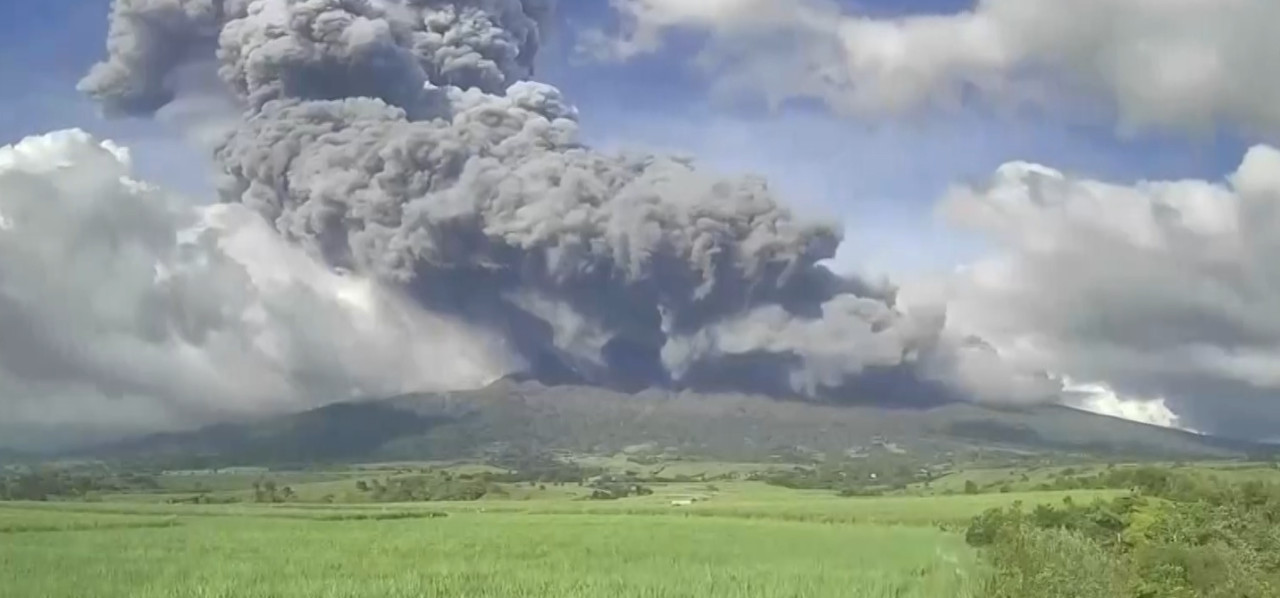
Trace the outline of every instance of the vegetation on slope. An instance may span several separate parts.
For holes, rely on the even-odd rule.
[[[729,394],[696,394],[647,391],[629,395],[598,388],[570,386],[554,387],[504,381],[484,389],[463,392],[409,395],[378,401],[333,405],[308,412],[253,422],[217,425],[194,432],[158,435],[84,450],[85,455],[169,469],[198,469],[241,465],[308,466],[325,463],[472,458],[497,445],[512,445],[526,452],[561,450],[578,453],[611,454],[633,445],[648,444],[686,454],[733,461],[789,460],[797,454],[837,456],[868,446],[878,437],[917,453],[941,454],[975,450],[1094,453],[1127,458],[1228,458],[1263,452],[1267,447],[1212,438],[1060,408],[994,409],[965,403],[918,409],[891,409],[866,405],[838,406]]]

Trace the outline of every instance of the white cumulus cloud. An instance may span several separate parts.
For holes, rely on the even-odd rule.
[[[1267,0],[979,0],[972,10],[959,13],[880,18],[858,14],[832,0],[613,0],[622,24],[617,32],[592,31],[582,39],[581,49],[603,59],[625,59],[660,50],[672,32],[691,31],[707,34],[709,42],[696,63],[715,75],[724,89],[754,93],[776,102],[794,99],[816,99],[843,113],[874,116],[939,106],[953,106],[975,95],[997,104],[1034,104],[1042,107],[1115,110],[1121,129],[1135,130],[1158,126],[1201,132],[1216,124],[1227,124],[1253,135],[1280,135],[1280,79],[1274,76],[1280,45],[1274,24],[1280,21],[1280,3]]]
[[[1084,407],[1137,419],[1205,431],[1265,437],[1280,426],[1280,331],[1280,224],[1280,151],[1265,145],[1250,149],[1236,172],[1223,182],[1196,180],[1142,182],[1128,186],[1078,178],[1042,165],[1007,163],[983,186],[957,187],[943,202],[939,211],[952,223],[984,235],[996,248],[990,256],[963,269],[948,282],[949,326],[977,334],[997,347],[1012,367],[1050,372],[1077,380],[1106,381],[1087,393]]]
[[[101,437],[138,431],[191,426],[234,417],[295,410],[351,398],[416,390],[480,386],[511,369],[500,342],[446,318],[426,312],[372,281],[333,272],[282,239],[260,216],[239,205],[199,206],[131,177],[128,151],[74,129],[31,138],[0,148],[0,439],[51,442],[68,440],[44,436],[49,429]]]

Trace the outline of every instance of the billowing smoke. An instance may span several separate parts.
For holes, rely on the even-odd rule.
[[[545,0],[116,0],[107,58],[80,85],[113,113],[151,113],[173,97],[172,73],[184,64],[217,55],[220,77],[246,108],[243,121],[217,151],[224,201],[249,206],[281,233],[327,263],[406,288],[425,310],[508,341],[529,371],[544,379],[632,386],[670,385],[845,396],[866,380],[910,380],[920,392],[955,392],[995,400],[1031,400],[1053,395],[1054,386],[1001,368],[988,348],[947,338],[940,310],[906,310],[895,304],[895,291],[835,275],[820,264],[833,256],[841,238],[835,225],[798,219],[756,178],[725,179],[708,174],[689,161],[650,155],[605,155],[580,144],[575,110],[554,87],[530,81],[543,23],[551,8]]]

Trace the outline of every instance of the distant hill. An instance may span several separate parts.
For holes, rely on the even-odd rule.
[[[0,466],[26,462],[30,457],[24,453],[0,447]]]
[[[553,386],[507,380],[480,390],[406,395],[378,401],[336,404],[303,413],[242,424],[222,424],[187,433],[157,435],[95,448],[90,452],[97,457],[209,466],[390,460],[452,459],[472,456],[497,444],[531,450],[563,450],[613,453],[633,445],[646,444],[714,458],[741,460],[762,459],[799,448],[830,454],[845,452],[876,443],[889,443],[910,451],[936,453],[981,448],[1026,452],[1082,452],[1129,458],[1192,459],[1231,458],[1262,450],[1262,445],[1207,437],[1060,407],[997,409],[970,404],[952,404],[930,408],[898,409],[870,406],[836,406],[732,394],[699,394],[651,390],[629,395],[593,387]]]

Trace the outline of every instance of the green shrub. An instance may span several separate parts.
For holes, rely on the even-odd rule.
[[[994,566],[989,595],[994,597],[1039,596],[1111,596],[1127,598],[1273,598],[1280,595],[1280,487],[1253,481],[1232,485],[1156,468],[1137,468],[1129,470],[1113,469],[1092,479],[1094,484],[1131,484],[1135,492],[1108,502],[1099,501],[1083,506],[1064,498],[1062,507],[1039,505],[1027,513],[1020,508],[992,509],[973,519],[966,531],[966,542],[983,549]]]
[[[989,579],[983,595],[989,598],[1114,598],[1124,595],[1125,574],[1109,551],[1080,533],[1061,529],[1040,529],[1025,524],[1000,529],[998,539],[988,548],[996,568]]]

